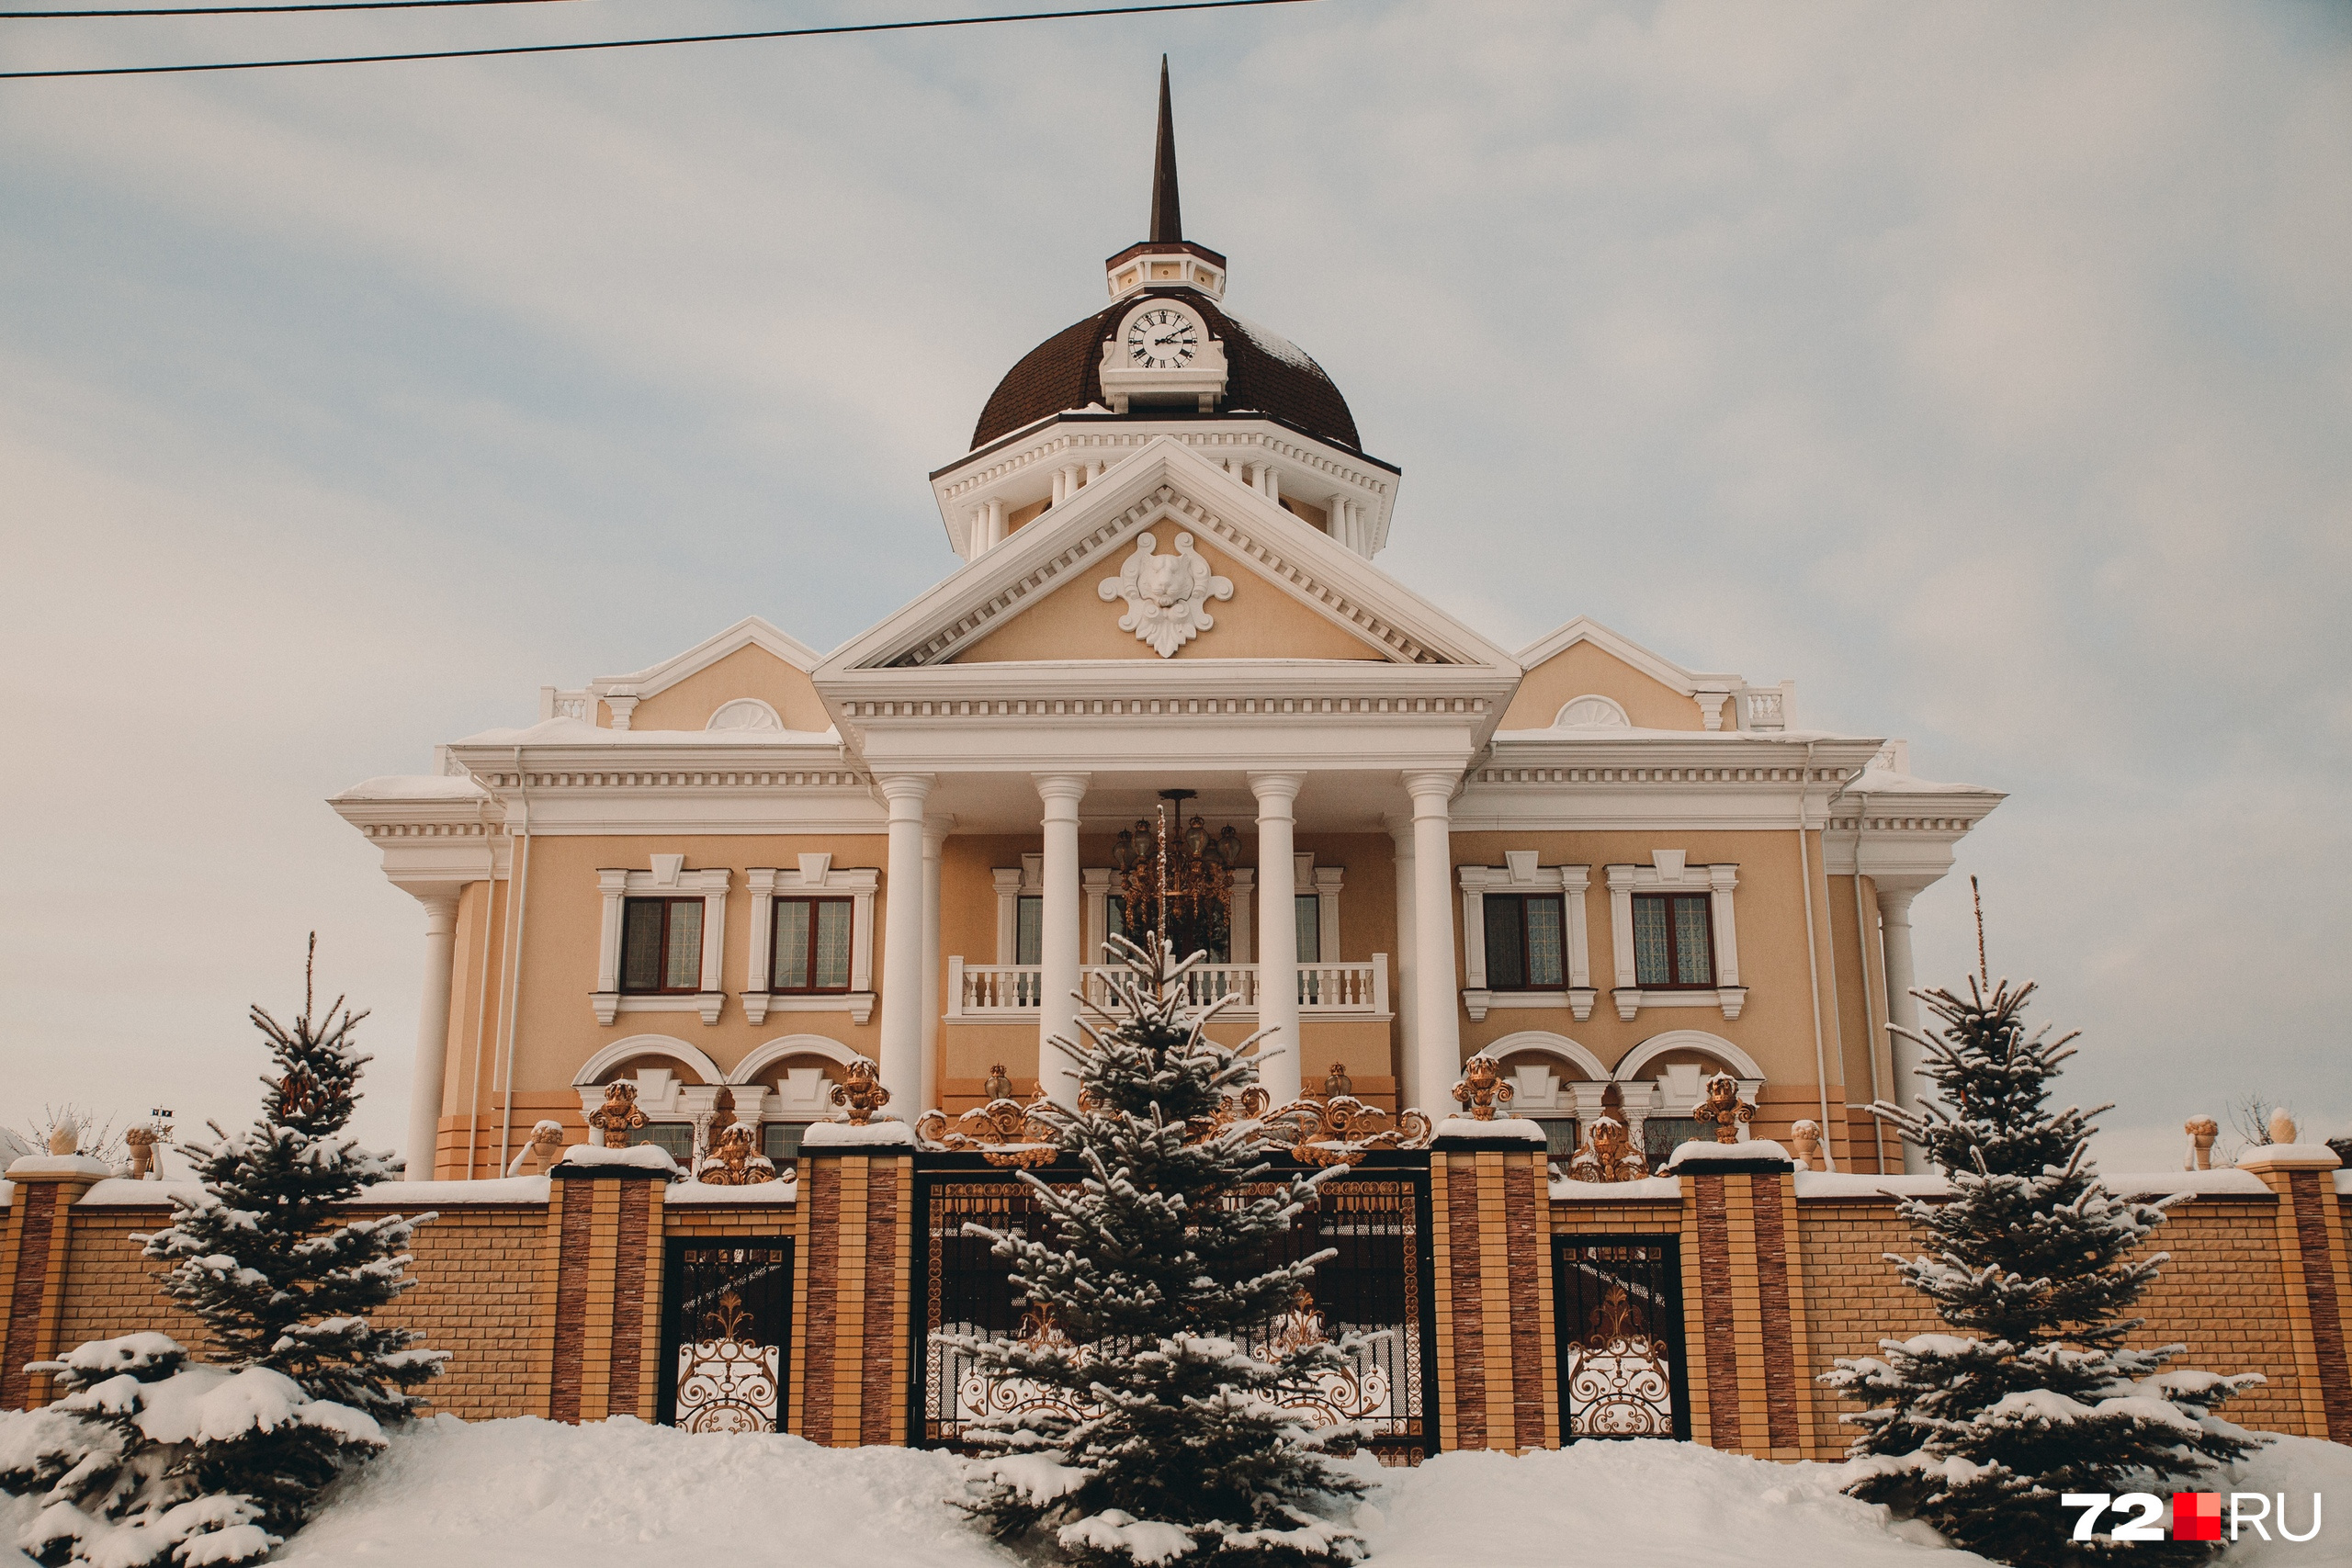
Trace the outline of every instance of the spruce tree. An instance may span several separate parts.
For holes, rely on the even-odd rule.
[[[2109,1108],[2048,1110],[2050,1088],[2077,1035],[2028,1034],[2021,1014],[2035,987],[1972,980],[1965,998],[1947,989],[1916,992],[1941,1022],[1933,1035],[1917,1035],[1937,1095],[1910,1111],[1883,1103],[1872,1109],[1928,1154],[1953,1190],[1948,1201],[1902,1201],[1901,1213],[1924,1233],[1930,1253],[1905,1259],[1891,1255],[1905,1283],[1928,1295],[1951,1332],[1881,1341],[1882,1356],[1839,1359],[1823,1382],[1871,1407],[1844,1418],[1862,1430],[1849,1450],[1849,1493],[1928,1522],[1955,1544],[2013,1565],[2075,1563],[2116,1554],[2147,1564],[2197,1562],[2214,1549],[2205,1542],[2070,1540],[2078,1509],[2063,1506],[2064,1495],[2196,1490],[2213,1465],[2238,1460],[2263,1441],[2211,1416],[2213,1406],[2262,1378],[2165,1369],[2185,1345],[2134,1349],[2125,1342],[2144,1321],[2125,1313],[2156,1278],[2167,1254],[2133,1257],[2164,1216],[2165,1204],[2124,1201],[2104,1190],[2087,1153],[2093,1117]]]
[[[374,1326],[368,1318],[411,1287],[405,1247],[417,1219],[347,1220],[335,1205],[398,1170],[397,1163],[345,1135],[365,1057],[353,1047],[354,1015],[339,1000],[317,1021],[306,967],[305,1008],[289,1031],[256,1006],[252,1020],[269,1041],[274,1062],[261,1118],[243,1134],[187,1148],[201,1187],[175,1200],[174,1224],[143,1240],[146,1256],[166,1261],[161,1287],[207,1324],[212,1358],[198,1364],[169,1336],[147,1332],[89,1344],[35,1369],[53,1376],[61,1397],[0,1441],[0,1491],[40,1497],[44,1506],[19,1542],[43,1563],[224,1565],[257,1562],[305,1520],[319,1492],[345,1467],[383,1449],[382,1423],[407,1418],[423,1402],[408,1392],[438,1373],[447,1353],[419,1348],[414,1332]]]
[[[1361,1538],[1329,1516],[1363,1488],[1332,1461],[1352,1448],[1353,1429],[1324,1430],[1281,1406],[1287,1396],[1350,1366],[1363,1337],[1272,1341],[1269,1325],[1295,1306],[1325,1253],[1269,1268],[1269,1247],[1312,1204],[1322,1176],[1274,1172],[1254,1121],[1232,1111],[1255,1101],[1256,1061],[1205,1036],[1213,1009],[1188,1008],[1182,965],[1156,940],[1148,949],[1115,942],[1128,971],[1101,1024],[1080,1021],[1091,1049],[1058,1043],[1080,1064],[1079,1108],[1038,1110],[1080,1172],[1077,1184],[1051,1185],[1028,1174],[1046,1234],[986,1231],[1031,1314],[1031,1332],[1011,1341],[943,1335],[942,1342],[976,1359],[979,1373],[1052,1393],[1051,1409],[986,1418],[967,1431],[978,1448],[973,1509],[1002,1538],[1047,1530],[1067,1558],[1084,1564],[1159,1563],[1207,1559],[1234,1566],[1347,1563],[1362,1556]]]
[[[381,1421],[405,1419],[424,1402],[408,1392],[439,1374],[448,1353],[418,1348],[423,1336],[409,1329],[376,1326],[369,1318],[415,1285],[406,1274],[413,1230],[434,1216],[346,1219],[342,1202],[403,1170],[393,1154],[366,1150],[344,1132],[357,1105],[357,1083],[370,1057],[356,1051],[354,1031],[366,1013],[352,1013],[340,996],[322,1019],[314,1019],[313,935],[302,1012],[289,1030],[256,1004],[250,1018],[268,1042],[273,1060],[259,1121],[235,1138],[211,1125],[217,1143],[184,1146],[202,1190],[175,1205],[175,1224],[146,1238],[145,1255],[170,1264],[162,1275],[164,1292],[206,1323],[215,1363],[268,1368],[288,1376],[313,1398],[334,1401]]]

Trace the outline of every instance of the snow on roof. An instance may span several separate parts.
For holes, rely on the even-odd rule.
[[[840,745],[837,728],[820,732],[782,729],[616,730],[568,716],[557,716],[522,728],[488,729],[465,738],[456,744],[473,746],[540,746],[561,745],[636,746],[718,745],[723,746]]]
[[[194,1201],[202,1190],[200,1183],[193,1180],[140,1180],[122,1178],[111,1178],[94,1184],[78,1201],[77,1206],[160,1206],[185,1201]]]
[[[460,1203],[544,1203],[549,1199],[550,1179],[543,1175],[536,1176],[465,1180],[396,1181],[379,1183],[343,1201],[348,1204],[395,1206],[406,1210]]]
[[[671,1205],[797,1204],[798,1191],[797,1179],[787,1176],[770,1182],[743,1186],[725,1186],[698,1181],[674,1182],[665,1190],[664,1202]]]
[[[1668,1176],[1647,1178],[1618,1182],[1592,1182],[1565,1179],[1555,1179],[1549,1182],[1549,1196],[1555,1201],[1583,1201],[1606,1202],[1639,1200],[1679,1200],[1682,1191],[1679,1178]]]
[[[12,1178],[46,1174],[94,1176],[102,1179],[114,1177],[116,1168],[104,1162],[79,1154],[61,1156],[39,1155],[19,1157],[7,1167],[7,1175]]]
[[[905,1122],[885,1119],[860,1125],[846,1121],[816,1122],[808,1125],[804,1134],[801,1145],[804,1149],[823,1146],[915,1146],[916,1141],[910,1128]]]
[[[1790,1157],[1784,1146],[1775,1141],[1758,1139],[1727,1144],[1695,1141],[1687,1142],[1678,1146],[1667,1165],[1668,1171],[1692,1165],[1724,1161],[1753,1161],[1774,1160],[1788,1162]]]
[[[1497,742],[1523,741],[1658,739],[1729,744],[1804,744],[1838,741],[1869,742],[1877,738],[1811,729],[1790,729],[1763,731],[1730,729],[1718,730],[1648,728],[1614,725],[1601,726],[1498,730],[1494,736]]]
[[[1965,784],[1935,782],[1873,765],[1864,769],[1859,777],[1846,786],[1846,793],[1875,795],[1917,794],[1990,793],[1984,786]]]
[[[1295,367],[1320,372],[1320,367],[1303,351],[1282,335],[1227,310],[1222,313],[1247,334],[1255,347],[1269,356]]]
[[[560,1164],[577,1167],[633,1168],[675,1174],[680,1168],[668,1152],[656,1144],[642,1144],[622,1148],[609,1148],[582,1144],[567,1146]]]
[[[488,794],[471,777],[437,775],[386,775],[368,779],[339,793],[331,799],[341,801],[454,799],[488,799]]]
[[[1541,1145],[1547,1141],[1544,1129],[1538,1122],[1524,1118],[1498,1118],[1487,1122],[1461,1115],[1448,1115],[1438,1122],[1430,1139],[1433,1144],[1449,1140],[1470,1139],[1514,1140]]]

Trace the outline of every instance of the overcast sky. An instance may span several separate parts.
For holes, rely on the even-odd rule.
[[[413,1044],[423,919],[322,798],[368,775],[425,770],[433,742],[535,717],[537,688],[640,668],[750,613],[831,648],[953,568],[923,475],[963,453],[981,401],[1021,353],[1101,302],[1101,258],[1144,234],[1155,68],[1172,56],[1187,234],[1231,255],[1230,304],[1315,354],[1349,396],[1368,449],[1406,471],[1385,569],[1512,645],[1588,613],[1688,665],[1798,682],[1797,722],[1910,739],[1915,771],[2012,793],[1918,909],[1922,979],[1957,982],[1973,961],[1965,874],[1984,879],[1994,968],[2043,982],[2042,1018],[2086,1032],[2064,1096],[2109,1101],[2109,1166],[2177,1164],[2182,1117],[2256,1092],[2291,1103],[2322,1136],[2349,1127],[2352,622],[2352,7],[2339,5],[1321,3],[1265,10],[532,59],[0,86],[0,647],[9,670],[0,791],[0,1115],[19,1123],[51,1103],[248,1120],[262,1055],[245,1004],[298,1005],[302,933],[318,929],[325,980],[373,1010],[368,1135],[398,1139]],[[595,0],[452,16],[0,24],[11,68],[412,48],[954,14],[954,5]]]

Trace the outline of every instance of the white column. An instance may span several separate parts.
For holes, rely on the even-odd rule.
[[[1299,773],[1250,773],[1247,777],[1257,802],[1259,910],[1257,941],[1261,1030],[1272,1032],[1260,1047],[1261,1084],[1276,1108],[1300,1098],[1302,1084],[1303,1042],[1300,1038],[1294,804],[1305,778]]]
[[[884,971],[880,986],[879,1065],[883,1085],[890,1093],[889,1113],[911,1122],[922,1110],[924,905],[924,804],[935,780],[932,773],[878,775],[876,783],[888,807],[888,866],[885,887]]]
[[[1410,816],[1391,816],[1383,819],[1394,843],[1396,920],[1393,1001],[1398,1037],[1398,1108],[1416,1107],[1428,1108],[1428,1100],[1419,1080],[1416,1049],[1419,1034],[1417,1007],[1417,886],[1415,878],[1414,829]]]
[[[1889,1021],[1914,1033],[1920,1028],[1917,1002],[1910,993],[1916,984],[1909,911],[1918,889],[1880,885],[1877,898],[1883,929],[1883,964]],[[1921,1072],[1927,1055],[1921,1046],[1901,1034],[1890,1034],[1893,1073],[1887,1099],[1907,1110],[1915,1108],[1915,1100],[1931,1087]],[[1906,1174],[1925,1174],[1929,1169],[1924,1152],[1905,1139],[1903,1144],[1903,1168]]]
[[[424,908],[426,919],[424,968],[408,1137],[406,1180],[433,1180],[438,1124],[443,1100],[452,991],[452,971],[458,895],[437,893],[417,895]]]
[[[1450,847],[1450,798],[1458,779],[1452,772],[1407,773],[1402,778],[1413,803],[1417,1012],[1419,1037],[1415,1047],[1418,1084],[1427,1110],[1440,1114],[1461,1069]]]
[[[940,1038],[942,1024],[941,972],[941,896],[944,841],[954,824],[953,817],[934,815],[925,818],[922,841],[923,866],[922,1041],[920,1108],[926,1110],[939,1106]]]
[[[1038,1078],[1046,1096],[1066,1106],[1075,1106],[1079,1078],[1077,1064],[1065,1051],[1050,1043],[1057,1036],[1075,1048],[1085,1043],[1075,1026],[1078,1006],[1075,997],[1080,979],[1082,911],[1079,856],[1079,806],[1091,782],[1090,773],[1040,773],[1033,776],[1044,805],[1042,875],[1041,1009]]]

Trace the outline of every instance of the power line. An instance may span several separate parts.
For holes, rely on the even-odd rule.
[[[331,57],[313,57],[205,63],[0,72],[1,80],[207,73],[412,61],[428,61],[631,49],[672,45],[906,31],[1051,19],[1080,18],[1305,3],[1308,0],[1177,0],[1168,4],[1114,6],[1071,10],[684,36]]]
[[[526,4],[569,3],[569,0],[320,0],[298,4],[65,10],[0,10],[0,19],[166,17],[171,17],[255,15]]]

